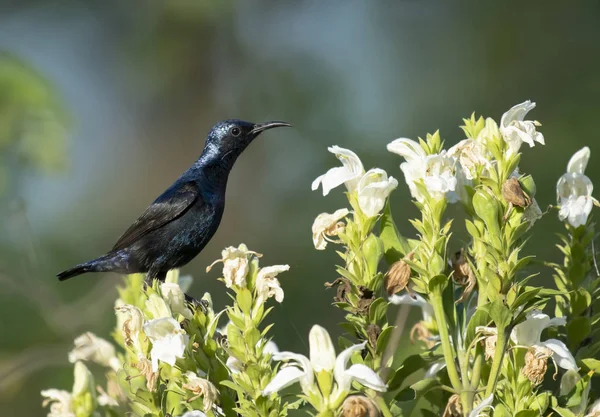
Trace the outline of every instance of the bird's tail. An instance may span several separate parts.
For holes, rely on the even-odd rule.
[[[68,279],[91,271],[88,264],[84,263],[76,266],[72,268],[68,269],[57,274],[59,281],[63,281]]]
[[[114,260],[115,255],[113,252],[85,263],[80,264],[57,274],[59,281],[63,281],[82,274],[90,272],[99,272],[118,271],[120,264]]]

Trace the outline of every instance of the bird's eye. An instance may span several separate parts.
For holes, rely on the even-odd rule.
[[[240,135],[241,133],[241,129],[237,127],[233,127],[230,132],[231,132],[232,135],[236,137]]]

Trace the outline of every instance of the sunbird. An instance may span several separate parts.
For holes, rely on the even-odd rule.
[[[254,123],[238,120],[224,120],[213,126],[209,133],[202,153],[195,163],[145,210],[142,214],[125,232],[107,254],[59,273],[57,277],[61,281],[89,272],[114,272],[123,274],[146,273],[146,282],[151,283],[155,279],[163,281],[168,271],[184,266],[200,253],[217,231],[224,211],[226,188],[229,175],[236,160],[252,141],[266,130],[278,127],[292,127],[288,122],[275,121],[263,123]]]

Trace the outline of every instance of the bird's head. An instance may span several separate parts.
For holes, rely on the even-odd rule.
[[[235,160],[252,141],[259,135],[266,130],[278,127],[289,127],[293,125],[285,122],[276,121],[261,123],[253,123],[235,119],[231,120],[225,120],[218,123],[211,129],[208,135],[205,148],[205,152],[211,153],[213,156],[217,156],[221,159]]]

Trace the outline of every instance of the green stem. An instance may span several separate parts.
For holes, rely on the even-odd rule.
[[[464,389],[460,394],[461,402],[463,406],[464,415],[468,415],[471,411],[474,397],[474,392],[470,388],[469,380],[468,375],[468,352],[463,351],[459,351],[457,356],[458,356],[461,377]]]
[[[443,353],[446,364],[449,377],[452,385],[456,392],[462,392],[463,390],[462,384],[457,370],[452,347],[450,340],[446,318],[443,306],[442,294],[437,290],[430,295],[430,300],[433,307],[439,333]]]
[[[383,417],[393,417],[392,413],[391,412],[388,407],[388,406],[383,397],[378,395],[375,399],[375,402],[380,410]]]
[[[477,388],[478,388],[481,377],[481,373],[483,361],[483,356],[480,354],[475,358],[472,370],[471,382],[470,386],[474,393]]]
[[[497,331],[498,331],[495,351],[490,373],[486,390],[485,397],[487,397],[493,394],[495,390],[497,381],[501,368],[507,341],[506,333],[504,328],[498,328]]]

